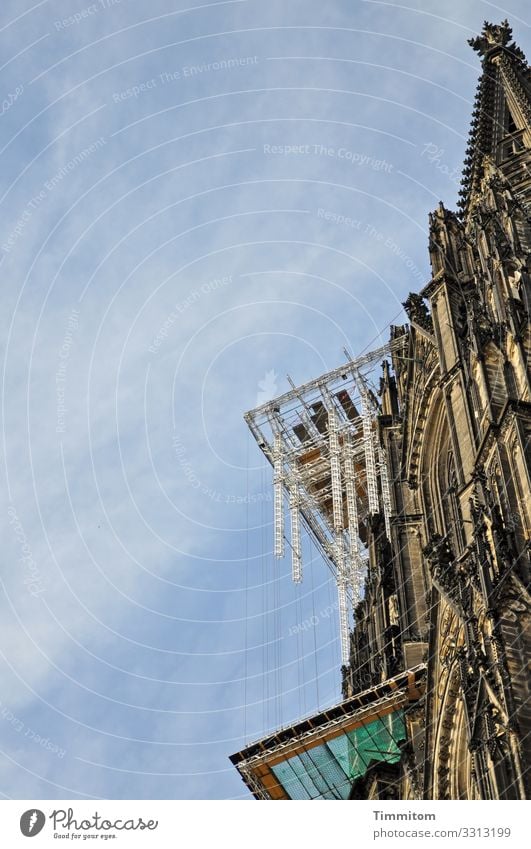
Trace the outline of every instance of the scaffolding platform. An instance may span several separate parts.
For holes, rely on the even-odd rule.
[[[422,697],[425,687],[426,665],[421,664],[317,714],[278,731],[247,747],[229,758],[256,799],[288,800],[348,799],[353,781],[364,776],[370,766],[378,763],[395,764],[400,761],[405,738],[404,708]]]

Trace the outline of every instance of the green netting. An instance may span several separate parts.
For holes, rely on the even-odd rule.
[[[302,775],[308,783],[307,785],[311,799],[330,798],[335,798],[330,793],[328,787],[323,785],[317,770],[312,762],[309,762],[304,752],[289,759],[292,767],[302,779]]]
[[[347,794],[350,784],[347,774],[343,771],[326,745],[323,744],[299,755],[300,759],[318,790],[320,797],[333,799],[342,798],[346,788]]]
[[[371,763],[377,762],[396,763],[400,758],[400,744],[405,738],[405,729],[402,710],[397,710],[385,716],[289,758],[273,767],[272,771],[291,799],[347,799],[352,781],[364,775]]]
[[[318,798],[318,793],[316,788],[306,775],[301,775],[294,764],[296,758],[291,758],[272,767],[272,771],[279,782],[291,800],[305,800]]]
[[[400,758],[400,753],[399,743],[405,739],[405,729],[402,709],[347,733],[350,744],[350,775],[352,780],[363,776],[371,763],[376,762],[396,763]]]

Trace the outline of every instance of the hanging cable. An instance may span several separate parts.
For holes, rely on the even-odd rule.
[[[245,570],[245,593],[244,608],[245,630],[244,663],[244,740],[247,745],[247,706],[248,666],[248,596],[249,574],[249,474],[249,440],[250,436],[249,433],[246,442],[246,517]]]
[[[311,586],[312,608],[312,619],[313,645],[314,649],[313,653],[314,657],[314,672],[316,691],[317,708],[320,709],[319,677],[318,668],[317,636],[316,631],[318,620],[315,611],[315,600],[314,577],[313,554],[312,550],[313,544],[311,536],[309,540],[310,550],[310,564]]]

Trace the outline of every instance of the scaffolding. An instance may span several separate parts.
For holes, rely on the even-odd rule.
[[[291,533],[292,561],[292,578],[295,583],[300,583],[302,580],[302,562],[301,545],[300,514],[301,506],[298,486],[296,483],[290,493],[290,499],[289,503],[290,507]]]
[[[364,775],[372,764],[395,764],[400,760],[405,739],[404,710],[419,700],[426,690],[426,666],[422,664],[397,675],[297,723],[280,729],[272,734],[250,745],[230,758],[255,798],[263,800],[314,799],[348,800],[353,782]]]
[[[274,469],[274,557],[280,559],[284,557],[285,546],[284,543],[284,525],[283,492],[284,482],[282,452],[282,436],[280,432],[276,432],[274,439],[273,463]]]
[[[377,437],[378,402],[369,385],[368,373],[392,348],[392,342],[356,359],[350,359],[342,366],[297,388],[290,379],[291,389],[281,396],[247,413],[245,419],[260,448],[273,467],[274,509],[274,556],[284,558],[286,541],[284,493],[288,495],[293,580],[298,583],[303,579],[301,540],[301,524],[311,534],[332,570],[337,583],[342,664],[349,661],[350,620],[354,609],[361,598],[368,560],[366,546],[370,516],[381,511],[385,520],[386,533],[390,535],[391,505],[388,473],[384,453]]]

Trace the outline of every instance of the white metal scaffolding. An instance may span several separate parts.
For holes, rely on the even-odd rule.
[[[343,443],[343,460],[349,536],[349,581],[352,591],[352,602],[354,608],[360,600],[365,569],[360,550],[359,529],[359,518],[355,480],[355,474],[352,447],[350,436],[348,434]]]
[[[300,520],[300,511],[301,507],[299,489],[297,482],[291,487],[289,502],[291,526],[292,569],[292,580],[297,583],[302,582],[302,562],[301,543]]]
[[[342,665],[348,665],[350,654],[350,632],[348,616],[347,584],[345,577],[338,579],[338,600],[341,650],[341,657]]]
[[[382,494],[382,501],[386,533],[388,539],[391,539],[390,523],[391,511],[391,500],[388,474],[386,461],[383,449],[380,443],[378,443],[378,460]]]
[[[385,346],[299,387],[291,382],[291,389],[283,395],[246,414],[246,420],[261,449],[274,468],[274,556],[283,559],[285,552],[284,491],[289,495],[290,535],[293,580],[298,583],[302,581],[302,526],[311,534],[333,571],[337,583],[342,663],[349,663],[349,631],[352,612],[362,598],[367,559],[364,541],[368,540],[370,516],[382,510],[385,521],[386,534],[390,535],[391,505],[389,481],[384,452],[377,439],[376,419],[379,413],[377,401],[368,384],[367,372],[391,347]]]
[[[373,431],[373,420],[371,416],[368,394],[364,386],[361,391],[361,399],[363,435],[363,441],[365,456],[366,474],[368,498],[369,512],[374,513],[378,512],[379,506],[375,455]]]
[[[334,408],[328,408],[328,425],[330,456],[331,484],[333,512],[333,520],[334,530],[339,533],[343,528],[343,492],[341,482],[340,448],[338,435],[336,414]]]
[[[284,479],[282,449],[283,442],[281,432],[276,432],[274,439],[274,453],[273,457],[274,473],[274,556],[279,559],[284,557],[285,548],[284,537],[284,522],[283,495]]]

